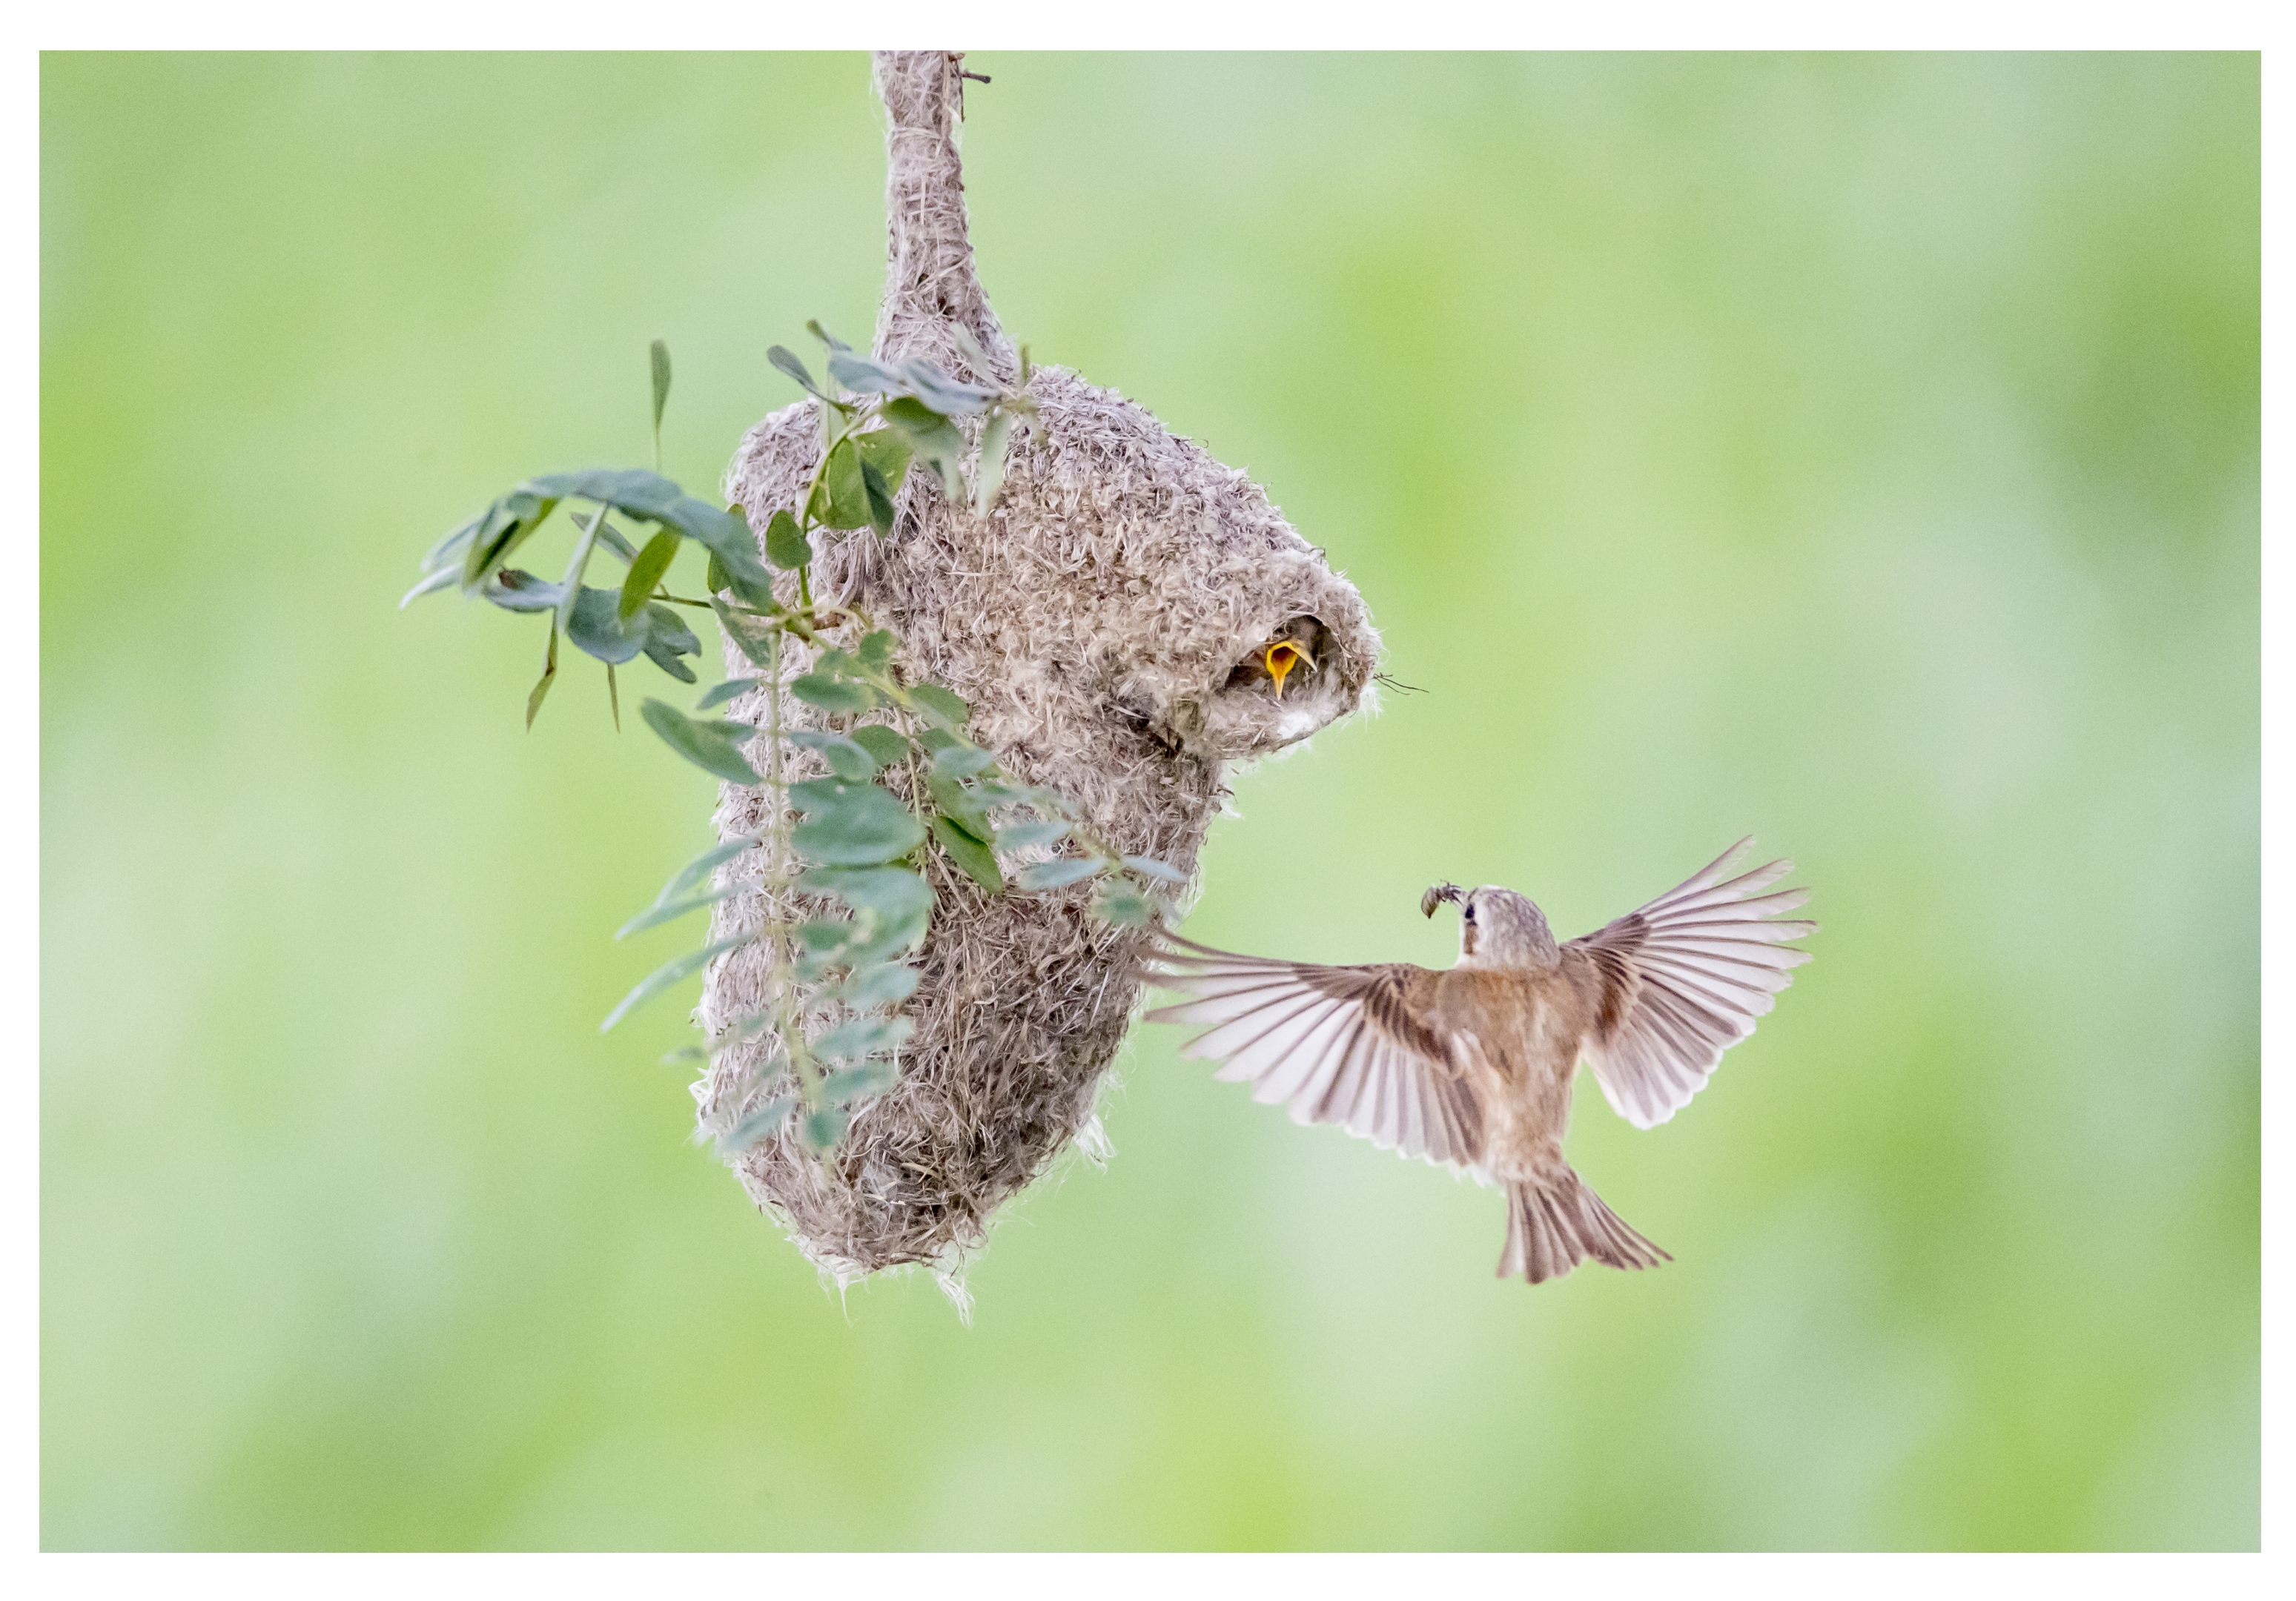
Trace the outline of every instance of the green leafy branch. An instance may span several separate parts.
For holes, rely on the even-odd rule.
[[[779,1131],[794,1115],[804,1143],[824,1153],[840,1139],[857,1103],[896,1082],[898,1050],[913,1026],[898,1011],[919,982],[908,959],[923,941],[936,902],[922,865],[936,849],[984,894],[1007,892],[1001,856],[1074,849],[1016,867],[1011,886],[1044,893],[1094,879],[1093,911],[1109,923],[1143,927],[1158,917],[1157,885],[1185,881],[1170,865],[1119,851],[1063,793],[1021,782],[967,733],[971,710],[955,692],[904,669],[899,635],[857,604],[816,602],[809,578],[816,535],[824,530],[893,531],[897,496],[912,468],[926,473],[949,500],[984,516],[996,502],[1013,433],[1035,425],[1027,351],[1012,389],[961,382],[922,359],[881,363],[808,323],[826,348],[827,384],[778,345],[767,359],[815,397],[824,450],[794,506],[774,511],[759,541],[740,507],[718,510],[660,475],[660,431],[672,372],[660,340],[651,350],[655,469],[552,474],[523,482],[434,546],[402,604],[452,587],[511,612],[547,614],[544,672],[527,698],[529,729],[557,675],[559,637],[605,664],[610,710],[619,725],[616,669],[643,656],[682,683],[699,682],[684,659],[701,649],[676,608],[710,609],[747,667],[703,693],[696,714],[761,693],[763,723],[691,715],[649,697],[640,716],[672,750],[719,779],[774,792],[767,827],[697,855],[615,937],[627,937],[744,893],[764,893],[770,907],[801,898],[843,907],[844,916],[777,918],[679,956],[641,980],[603,1021],[604,1029],[727,952],[762,943],[771,948],[764,1007],[675,1056],[702,1061],[766,1033],[774,1043],[734,1103],[746,1110],[717,1140],[729,1156]],[[563,503],[577,536],[564,577],[554,584],[509,562]],[[783,652],[791,639],[816,653],[785,690],[824,715],[824,729],[786,727]],[[706,599],[673,594],[668,575],[686,541],[707,551]],[[600,547],[627,568],[619,585],[588,586],[582,581]],[[822,776],[789,780],[784,756],[802,749],[827,771]],[[760,875],[743,880],[731,870],[756,853]],[[978,372],[993,371],[983,352],[959,334]],[[640,544],[611,520],[653,528]],[[748,754],[762,740],[764,770]]]

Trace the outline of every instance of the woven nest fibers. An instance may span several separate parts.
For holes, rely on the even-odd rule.
[[[1030,379],[1040,428],[1014,440],[1002,494],[986,517],[948,503],[922,471],[903,487],[892,535],[846,535],[816,556],[815,592],[854,599],[902,636],[905,670],[954,688],[973,707],[972,734],[1023,782],[1058,787],[1125,853],[1152,855],[1193,876],[1210,820],[1226,796],[1229,765],[1295,743],[1364,704],[1380,644],[1361,597],[1286,522],[1259,486],[1115,393],[1051,367]],[[824,1159],[785,1131],[734,1159],[741,1180],[812,1261],[841,1281],[903,1263],[954,1272],[997,1210],[1081,1134],[1095,1144],[1095,1100],[1139,998],[1127,931],[1092,918],[1086,887],[989,896],[933,850],[925,870],[937,898],[896,1087],[857,1107],[846,1139]],[[819,453],[811,403],[772,415],[746,436],[726,486],[757,528],[798,501]],[[698,1091],[704,1126],[722,1128],[789,1085],[759,1077],[768,1041],[756,1039],[720,1054]],[[757,944],[723,957],[709,974],[700,1019],[710,1032],[761,1009],[771,957]],[[719,904],[716,938],[818,910],[807,896],[776,903],[759,887]],[[762,788],[726,786],[715,821],[726,839],[766,828],[776,800]],[[823,727],[823,715],[784,696],[789,727]],[[781,665],[784,681],[808,670],[812,653],[793,648]],[[762,722],[765,697],[754,692],[732,715]],[[818,758],[795,752],[791,777],[816,776]]]

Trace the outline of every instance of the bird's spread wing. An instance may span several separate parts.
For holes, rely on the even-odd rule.
[[[1586,1044],[1586,1055],[1611,1107],[1637,1128],[1665,1123],[1703,1086],[1726,1050],[1748,1036],[1809,953],[1780,944],[1816,932],[1816,923],[1777,917],[1805,903],[1808,890],[1757,894],[1793,869],[1791,861],[1776,861],[1733,878],[1727,872],[1751,843],[1750,837],[1669,894],[1563,948],[1593,960],[1602,983],[1598,1023]]]
[[[1185,1056],[1222,1062],[1218,1079],[1252,1082],[1255,1100],[1287,1104],[1294,1123],[1332,1122],[1383,1148],[1471,1170],[1480,1161],[1484,1140],[1482,1108],[1450,1042],[1421,1017],[1414,996],[1436,975],[1409,964],[1325,966],[1234,955],[1160,933],[1147,945],[1148,976],[1159,985],[1191,994],[1194,999],[1148,1013],[1149,1021],[1214,1025],[1184,1047]]]

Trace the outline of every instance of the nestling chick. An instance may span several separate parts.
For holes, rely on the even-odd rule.
[[[1578,1176],[1562,1155],[1576,1068],[1584,1059],[1615,1111],[1641,1129],[1667,1121],[1702,1087],[1726,1050],[1748,1036],[1809,953],[1782,944],[1816,932],[1815,922],[1778,919],[1808,900],[1806,889],[1758,894],[1792,869],[1783,860],[1726,880],[1750,837],[1671,892],[1592,934],[1558,946],[1538,906],[1506,887],[1436,886],[1422,898],[1424,915],[1447,900],[1463,906],[1460,960],[1441,972],[1405,963],[1328,966],[1232,955],[1160,933],[1150,936],[1151,977],[1198,998],[1147,1014],[1151,1021],[1215,1025],[1184,1048],[1184,1055],[1223,1062],[1218,1078],[1254,1083],[1254,1099],[1288,1104],[1294,1123],[1332,1122],[1384,1148],[1460,1168],[1508,1192],[1508,1229],[1497,1274],[1537,1283],[1562,1275],[1587,1256],[1619,1269],[1643,1269],[1671,1257],[1620,1221]]]
[[[1286,679],[1295,671],[1308,675],[1316,672],[1326,630],[1321,620],[1309,615],[1292,617],[1263,644],[1254,649],[1230,674],[1225,687],[1230,690],[1260,684],[1275,698],[1282,698]]]

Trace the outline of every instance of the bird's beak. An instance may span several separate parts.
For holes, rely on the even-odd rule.
[[[1286,676],[1300,664],[1305,662],[1311,669],[1314,665],[1311,658],[1295,643],[1285,640],[1267,647],[1263,657],[1264,665],[1274,681],[1275,696],[1280,699]]]

